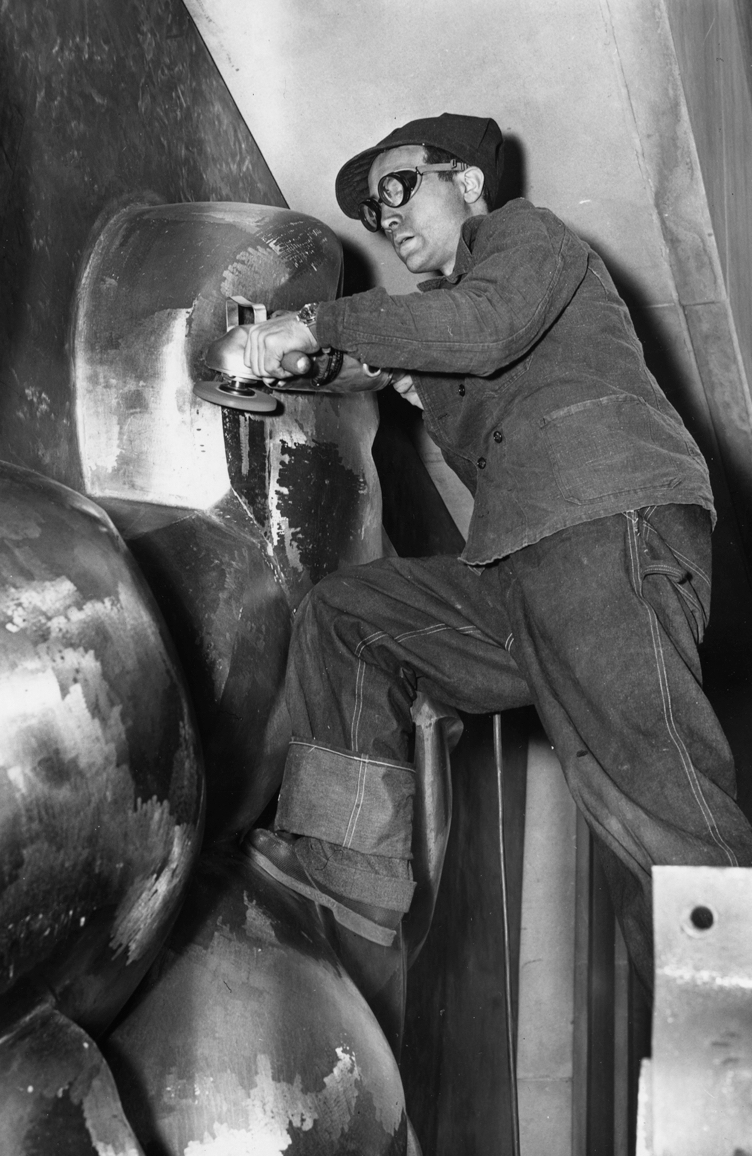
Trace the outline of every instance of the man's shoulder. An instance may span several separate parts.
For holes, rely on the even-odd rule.
[[[530,260],[535,260],[534,253],[554,252],[577,256],[578,260],[591,252],[589,245],[551,210],[534,204],[525,198],[520,197],[509,201],[499,208],[485,215],[469,219],[463,230],[463,236],[469,252],[468,260],[473,265],[499,254],[504,258],[512,251],[520,252],[530,249]]]
[[[500,207],[486,214],[472,218],[465,225],[465,236],[470,246],[476,240],[487,241],[529,229],[534,231],[541,230],[548,232],[564,230],[566,226],[551,210],[537,206],[525,198],[520,197],[508,201]]]

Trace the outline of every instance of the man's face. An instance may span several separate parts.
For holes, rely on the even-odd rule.
[[[399,258],[413,274],[437,271],[446,275],[452,272],[462,225],[471,212],[464,198],[461,177],[455,176],[452,181],[440,180],[438,173],[425,173],[418,189],[407,203],[395,208],[381,204],[381,227],[390,240]],[[375,158],[369,173],[369,192],[372,197],[378,198],[378,181],[387,174],[402,169],[411,169],[426,163],[424,151],[421,145],[409,145],[389,150]]]

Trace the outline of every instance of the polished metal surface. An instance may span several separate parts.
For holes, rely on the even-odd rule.
[[[279,783],[288,733],[281,692],[292,612],[312,584],[343,562],[366,562],[382,553],[381,496],[371,451],[378,420],[375,398],[257,392],[275,411],[267,418],[199,400],[192,384],[208,374],[206,350],[257,301],[271,312],[334,296],[340,277],[340,246],[333,234],[313,218],[263,205],[208,202],[183,205],[133,205],[118,211],[95,238],[79,284],[73,360],[80,446],[88,492],[107,508],[136,556],[166,618],[189,681],[206,757],[208,791],[207,830],[212,839],[243,831],[259,817]]]
[[[143,1152],[124,1113],[114,1079],[97,1045],[85,1032],[50,1006],[41,1003],[26,1015],[20,1015],[9,1029],[0,1033],[0,1150],[6,1156],[85,1154],[94,1153],[111,1156],[143,1156]]]
[[[226,300],[235,297],[264,302],[268,309],[297,308],[308,300],[335,296],[340,275],[341,247],[333,233],[313,218],[270,206],[223,202],[165,205],[131,205],[117,212],[95,239],[78,285],[74,345],[75,407],[86,491],[94,496],[137,499],[206,510],[230,489],[224,453],[221,410],[194,397],[192,383],[209,376],[204,353],[227,329]]]
[[[315,907],[272,880],[240,851],[203,856],[181,916],[168,942],[163,961],[147,979],[133,1005],[103,1047],[115,1075],[129,1120],[145,1150],[175,1156],[187,1153],[319,1154],[323,1156],[405,1156],[408,1135],[403,1093],[397,1063],[372,1013],[331,950]]]
[[[14,1015],[20,990],[53,992],[56,1007],[91,1032],[101,1030],[116,1014],[150,964],[177,909],[198,850],[203,818],[202,764],[193,716],[168,636],[145,583],[106,514],[87,499],[28,470],[0,463],[0,928],[0,1019]]]
[[[194,718],[166,630],[145,583],[108,516],[90,500],[31,471],[0,462],[0,1150],[4,1153],[105,1152],[134,1156],[141,1151],[123,1113],[111,1074],[87,1032],[100,1033],[122,1008],[153,961],[178,910],[199,849],[203,820],[203,776]]]
[[[653,869],[655,949],[656,953],[652,1056],[642,1073],[641,1156],[748,1156],[752,1151],[752,868],[658,867]]]

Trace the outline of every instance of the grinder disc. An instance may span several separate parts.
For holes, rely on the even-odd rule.
[[[203,400],[218,405],[253,413],[272,413],[278,409],[278,400],[263,387],[257,385],[252,387],[245,383],[238,383],[240,388],[227,382],[202,380],[194,383],[194,393]]]

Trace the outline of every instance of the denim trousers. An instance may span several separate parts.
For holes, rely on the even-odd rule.
[[[410,867],[413,774],[411,706],[418,689],[469,714],[491,712],[534,703],[574,798],[597,841],[615,908],[633,961],[646,987],[652,988],[651,868],[654,864],[752,866],[752,830],[735,801],[735,772],[731,750],[703,690],[698,648],[707,622],[710,598],[710,518],[705,510],[693,505],[661,505],[594,520],[551,535],[479,570],[450,557],[390,558],[340,570],[321,581],[307,596],[296,618],[288,670],[287,697],[293,731],[275,826],[304,836],[296,846],[310,873],[345,896],[406,911],[413,889]]]

